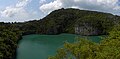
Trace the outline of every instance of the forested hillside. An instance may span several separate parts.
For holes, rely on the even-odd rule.
[[[56,10],[52,12],[44,18],[39,20],[30,21],[19,24],[14,24],[17,28],[18,26],[18,29],[22,30],[24,34],[53,34],[68,33],[76,34],[85,35],[98,35],[105,34],[109,33],[106,31],[109,31],[113,25],[118,24],[120,20],[120,17],[119,16],[111,15],[113,14],[99,12],[93,11],[81,10],[77,9],[73,9],[69,8],[70,9],[65,9],[61,8],[63,9]],[[79,28],[78,31],[74,29]],[[80,28],[81,29],[84,29],[82,30],[81,31],[80,33]]]
[[[16,50],[16,49],[18,46],[17,45],[19,39],[20,41],[21,37],[22,39],[21,32],[15,29],[14,30],[12,26],[3,25],[5,26],[0,25],[0,59],[11,59],[15,58]],[[9,23],[9,25],[10,25],[10,24]]]
[[[119,16],[111,15],[113,14],[99,12],[93,11],[81,10],[77,9],[73,9],[69,8],[70,9],[65,9],[61,8],[63,9],[56,10],[52,12],[44,18],[39,20],[30,21],[26,22],[22,22],[8,23],[0,22],[0,59],[13,59],[14,55],[15,57],[15,52],[17,47],[17,43],[21,38],[23,35],[32,34],[49,34],[53,35],[63,33],[68,33],[84,35],[97,35],[108,34],[108,32],[112,29],[114,25],[118,25],[120,21],[120,17]],[[90,43],[93,44],[95,43]],[[109,41],[108,43],[110,43]],[[87,42],[86,43],[87,45]]]
[[[120,25],[115,26],[112,30],[113,31],[110,31],[108,36],[105,38],[101,38],[103,39],[100,43],[96,43],[83,38],[79,38],[73,43],[66,42],[64,45],[64,47],[59,49],[58,50],[55,56],[51,56],[47,59],[119,59],[120,57]]]

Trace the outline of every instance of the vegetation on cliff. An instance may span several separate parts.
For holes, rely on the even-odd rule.
[[[120,18],[119,16],[115,16],[111,14],[107,13],[105,13],[93,11],[82,10],[69,8],[70,9],[65,9],[61,8],[63,9],[56,10],[52,12],[44,18],[39,20],[30,21],[22,23],[16,23],[12,25],[16,26],[14,27],[22,31],[24,35],[25,34],[53,34],[68,33],[76,34],[76,31],[78,34],[85,35],[96,35],[107,34],[109,30],[110,30],[112,26],[119,23],[120,22]],[[75,30],[76,26],[77,24],[77,27],[83,27],[77,30],[81,31],[79,30],[84,29],[80,32],[78,32]],[[82,32],[84,33],[81,33]]]
[[[119,23],[120,19],[120,17],[119,16],[115,16],[111,14],[107,13],[98,12],[94,11],[88,11],[84,10],[74,9],[68,8],[70,9],[65,9],[61,8],[63,9],[56,10],[51,13],[44,18],[40,20],[28,21],[29,22],[17,23],[8,23],[0,22],[0,59],[13,59],[13,58],[15,55],[15,51],[17,47],[17,43],[20,38],[21,40],[21,36],[23,35],[32,34],[51,34],[68,33],[74,33],[75,35],[75,29],[77,24],[77,27],[83,27],[77,30],[79,30],[83,29],[83,31],[81,31],[85,33],[78,32],[78,34],[85,35],[94,35],[107,34],[111,28],[115,25]],[[83,53],[83,56],[90,56],[92,57],[92,53],[96,53],[97,47],[99,51],[99,48],[101,47],[106,48],[110,48],[110,46],[106,47],[107,46],[101,45],[104,43],[100,43],[100,45],[86,40],[81,40],[84,42],[82,43],[72,43],[74,44],[66,43],[65,46],[65,50],[68,49],[68,51],[72,51],[73,55],[77,57],[78,55],[79,57],[79,52],[82,48],[82,52],[80,52],[81,53]],[[61,55],[55,58],[62,57],[66,57],[66,50],[63,54],[64,48],[63,51],[59,52],[58,51],[58,55],[60,53]],[[114,44],[109,42],[113,41],[116,42],[118,41],[119,43],[119,40],[115,40],[109,39],[112,41],[102,41],[104,42],[109,45],[110,44]],[[106,50],[104,49],[100,49],[101,50],[101,54],[98,50],[97,52],[99,52],[100,56],[99,54],[100,57],[102,53],[106,52]],[[119,48],[117,47],[114,48],[116,49],[115,51]],[[91,55],[85,55],[89,53],[91,54]],[[107,50],[108,53],[111,50]],[[95,33],[92,33],[92,32],[94,31],[96,32]],[[72,48],[73,48],[73,50],[69,50]],[[87,50],[89,52],[84,52]],[[90,47],[89,48],[89,45],[90,43]],[[77,46],[80,45],[81,47]],[[93,47],[91,47],[91,46],[95,46]],[[91,52],[94,51],[96,51],[95,52]],[[95,30],[100,30],[98,31]],[[80,42],[82,41],[77,41]],[[84,49],[87,48],[89,49]],[[104,54],[107,55],[109,54]],[[75,52],[74,50],[75,48]],[[118,37],[119,39],[119,36]],[[89,50],[90,49],[92,50]],[[117,55],[117,52],[116,53]]]
[[[103,40],[99,43],[95,43],[86,39],[82,39],[78,40],[74,43],[70,43],[66,42],[64,45],[64,48],[62,48],[58,50],[56,55],[54,56],[49,57],[48,59],[119,59],[120,57],[120,26],[115,26],[115,27],[111,32],[110,30],[110,34],[105,38],[103,38]]]

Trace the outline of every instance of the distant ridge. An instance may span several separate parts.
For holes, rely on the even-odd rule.
[[[70,8],[66,9],[62,8],[62,9],[55,10],[53,11],[48,15],[42,19],[38,20],[36,20],[20,23],[15,23],[11,24],[13,25],[18,29],[22,31],[24,35],[25,33],[25,35],[28,34],[50,34],[54,35],[52,34],[68,33],[76,34],[85,35],[98,35],[107,34],[110,29],[111,28],[116,24],[118,24],[120,20],[120,17],[116,15],[113,15],[109,13],[106,13],[95,11],[82,10]]]

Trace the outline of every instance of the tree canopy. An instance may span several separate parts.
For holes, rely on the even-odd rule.
[[[47,59],[119,59],[120,57],[120,26],[116,25],[106,38],[102,38],[104,39],[99,43],[96,43],[88,40],[86,39],[80,39],[82,38],[78,39],[75,43],[68,43],[68,42],[64,44],[64,47],[58,50],[55,56],[51,56]]]

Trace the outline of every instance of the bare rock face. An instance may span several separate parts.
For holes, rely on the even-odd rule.
[[[87,26],[89,25],[85,26],[75,26],[75,34],[88,36],[93,35],[100,35],[102,31],[103,30],[100,30],[91,26]]]

